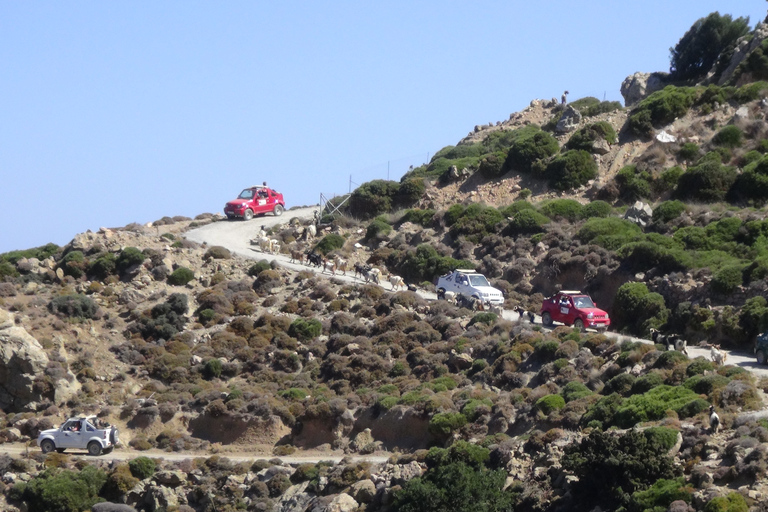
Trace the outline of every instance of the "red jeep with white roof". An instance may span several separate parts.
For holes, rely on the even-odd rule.
[[[590,296],[579,291],[562,291],[544,300],[541,309],[542,324],[549,327],[555,322],[559,322],[569,326],[572,325],[582,331],[586,328],[592,328],[604,332],[610,325],[610,320],[607,312],[596,307]]]
[[[227,202],[224,209],[224,213],[230,220],[234,218],[242,218],[246,220],[252,219],[254,215],[259,215],[271,212],[276,216],[280,216],[285,209],[285,202],[282,194],[264,185],[265,186],[255,186],[244,189],[240,194],[237,199]]]

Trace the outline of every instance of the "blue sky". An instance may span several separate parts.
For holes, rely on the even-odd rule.
[[[766,16],[765,0],[670,0],[570,2],[467,1],[311,2],[282,1],[46,2],[0,1],[0,253],[49,243],[65,244],[81,231],[152,221],[167,216],[217,212],[244,187],[265,181],[285,194],[288,206],[316,204],[320,196],[346,193],[351,178],[356,184],[379,178],[399,179],[411,164],[419,165],[443,146],[456,143],[477,124],[499,121],[526,107],[532,99],[557,97],[568,88],[571,100],[587,96],[619,101],[621,80],[637,71],[667,71],[670,50],[696,20],[712,12],[750,17],[752,27]]]

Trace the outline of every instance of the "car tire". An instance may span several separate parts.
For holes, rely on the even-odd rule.
[[[758,350],[756,354],[756,356],[758,364],[762,365],[766,364],[766,353],[762,350]]]
[[[549,327],[553,325],[553,322],[551,316],[549,312],[543,312],[541,316],[543,325]]]
[[[246,209],[243,215],[243,219],[246,221],[250,221],[253,217],[254,215],[252,210],[250,209]]]
[[[576,319],[574,322],[573,327],[579,330],[579,332],[585,332],[585,329],[583,321],[580,319]]]
[[[278,204],[276,205],[275,206],[273,212],[274,216],[281,216],[284,211],[284,209],[282,205]]]
[[[87,446],[87,448],[89,455],[93,456],[97,456],[101,455],[102,451],[102,446],[96,441],[91,441]]]
[[[117,428],[113,428],[111,432],[110,433],[110,441],[114,447],[115,446],[119,443],[119,432]]]
[[[445,300],[445,296],[446,290],[443,288],[439,288],[437,291],[437,299],[440,300]]]
[[[65,448],[56,448],[56,451],[59,453],[63,453],[65,452]]]
[[[55,450],[55,445],[53,441],[49,439],[46,439],[41,442],[40,447],[43,454],[46,454],[51,452]]]

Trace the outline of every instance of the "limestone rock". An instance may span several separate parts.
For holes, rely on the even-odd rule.
[[[44,349],[37,340],[28,333],[24,328],[15,326],[13,315],[5,310],[0,310],[0,409],[21,410],[25,408],[32,402],[40,401],[43,397],[33,387],[34,380],[37,375],[43,374],[49,361]]]
[[[368,503],[372,502],[376,494],[376,485],[370,480],[363,480],[357,482],[351,486],[350,493],[353,498],[359,503]]]
[[[304,512],[309,506],[311,502],[315,499],[314,496],[306,492],[306,490],[309,485],[309,480],[296,485],[294,485],[288,488],[280,497],[275,505],[274,510],[278,510],[282,512]]]
[[[135,508],[129,505],[105,502],[94,504],[91,508],[92,512],[136,512]]]
[[[598,154],[600,155],[604,155],[610,152],[610,144],[604,139],[600,138],[593,143],[592,149],[592,153]]]
[[[186,481],[186,477],[184,473],[179,471],[162,471],[155,474],[154,478],[157,483],[164,486],[176,487],[182,484]]]
[[[355,436],[354,440],[350,443],[350,447],[355,451],[359,452],[365,447],[375,442],[371,432],[371,428],[366,428]]]
[[[633,106],[649,95],[659,90],[663,89],[665,80],[669,74],[660,72],[650,73],[637,72],[632,75],[626,77],[622,83],[620,91],[625,101],[625,106],[629,107]]]
[[[556,131],[560,133],[565,133],[575,131],[582,119],[582,114],[570,105],[568,105],[556,125]]]
[[[722,86],[732,78],[733,74],[737,68],[752,51],[761,46],[764,39],[768,38],[768,24],[763,23],[759,23],[755,28],[753,32],[743,37],[736,43],[736,47],[731,57],[729,64],[720,76],[718,80],[718,85]],[[736,85],[742,85],[740,82]]]
[[[637,201],[632,207],[628,209],[624,216],[625,219],[644,227],[651,221],[653,212],[651,207],[647,204],[641,201]]]

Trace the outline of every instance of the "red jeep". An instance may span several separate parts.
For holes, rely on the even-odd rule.
[[[254,215],[272,212],[276,216],[281,215],[285,209],[285,202],[282,194],[265,186],[254,186],[243,190],[240,194],[237,199],[227,202],[224,209],[224,213],[229,219],[238,218],[242,218],[248,220],[252,219]]]
[[[596,307],[590,296],[577,291],[562,291],[544,300],[541,310],[542,323],[546,326],[551,326],[554,321],[568,325],[572,325],[582,331],[586,328],[594,328],[601,332],[607,330],[610,324],[608,313]]]

